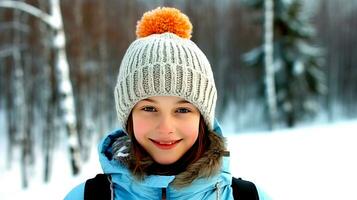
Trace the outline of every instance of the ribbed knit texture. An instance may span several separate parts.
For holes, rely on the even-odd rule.
[[[128,117],[132,109],[138,101],[153,96],[178,96],[188,101],[197,107],[204,118],[209,129],[212,130],[217,96],[217,92],[211,67],[206,57],[193,41],[188,39],[184,39],[172,33],[164,33],[162,34],[155,34],[135,40],[129,47],[123,58],[120,68],[115,92],[116,108],[119,121],[121,126],[125,129]]]

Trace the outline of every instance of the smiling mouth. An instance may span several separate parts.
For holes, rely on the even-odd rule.
[[[162,145],[171,145],[179,142],[183,139],[178,140],[166,141],[162,141],[158,140],[150,139],[152,142]]]
[[[176,144],[178,144],[181,140],[182,142],[182,139],[169,141],[162,141],[158,140],[150,139],[156,146],[162,149],[170,149],[176,146]]]

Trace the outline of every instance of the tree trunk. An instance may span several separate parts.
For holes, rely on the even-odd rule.
[[[59,99],[61,114],[61,118],[65,125],[69,143],[69,147],[71,163],[72,172],[74,175],[79,173],[80,169],[80,157],[78,136],[77,127],[76,123],[77,123],[75,111],[75,106],[73,93],[72,86],[69,75],[69,67],[65,49],[66,40],[63,25],[63,21],[60,8],[60,4],[59,0],[50,0],[51,15],[57,23],[57,29],[55,32],[54,40],[55,70],[56,82],[58,85]]]
[[[276,126],[277,114],[277,105],[275,85],[275,77],[273,55],[273,34],[274,28],[273,30],[274,16],[274,7],[273,0],[264,0],[264,51],[265,81],[265,87],[266,97],[269,115],[269,127],[272,131]]]
[[[58,132],[55,128],[54,123],[54,119],[56,115],[57,111],[57,106],[56,98],[57,100],[56,94],[59,94],[55,91],[57,90],[55,81],[54,68],[50,69],[50,79],[51,91],[52,91],[49,98],[48,97],[48,102],[46,112],[46,125],[44,130],[45,130],[43,135],[44,153],[44,181],[49,183],[52,168],[54,141],[54,134],[57,134]]]
[[[11,67],[7,67],[7,73],[6,71],[7,76],[7,80],[8,86],[6,92],[6,120],[8,124],[7,127],[8,142],[7,151],[6,156],[7,154],[7,168],[11,169],[12,165],[14,148],[16,144],[17,128],[16,124],[15,109],[15,105],[14,98],[15,100],[14,87],[14,76],[15,71],[13,67],[12,66],[12,62],[9,61],[9,59],[6,59],[6,66],[10,66]]]
[[[15,83],[14,92],[15,101],[14,99],[15,106],[16,124],[18,128],[20,138],[19,139],[21,150],[21,160],[20,164],[21,169],[22,183],[23,188],[27,188],[29,183],[29,177],[28,170],[29,166],[28,135],[26,128],[27,112],[27,105],[25,93],[24,82],[24,70],[21,61],[21,54],[19,49],[13,49],[13,56],[14,78],[14,85]],[[20,45],[21,41],[21,36],[19,31],[15,31],[13,40],[13,44],[15,47]],[[14,10],[14,21],[19,22],[21,21],[21,14],[18,10]]]

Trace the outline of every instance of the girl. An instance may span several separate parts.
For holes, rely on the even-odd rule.
[[[109,177],[110,199],[223,199],[228,200],[233,198],[232,177],[229,171],[228,159],[220,128],[214,117],[217,95],[213,74],[209,62],[203,52],[190,40],[192,27],[188,17],[175,8],[158,8],[144,14],[142,18],[138,23],[136,33],[138,38],[129,47],[121,63],[115,93],[116,108],[119,121],[123,128],[112,133],[103,140],[99,147],[99,156],[104,173]],[[90,187],[83,183],[75,188],[67,195],[66,199],[84,199],[85,192]]]

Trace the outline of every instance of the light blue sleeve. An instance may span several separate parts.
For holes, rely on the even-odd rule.
[[[263,189],[258,187],[257,185],[256,187],[258,191],[259,200],[272,200],[272,199]]]
[[[64,200],[84,200],[84,189],[85,183],[81,183],[81,184],[75,187],[65,196]]]

